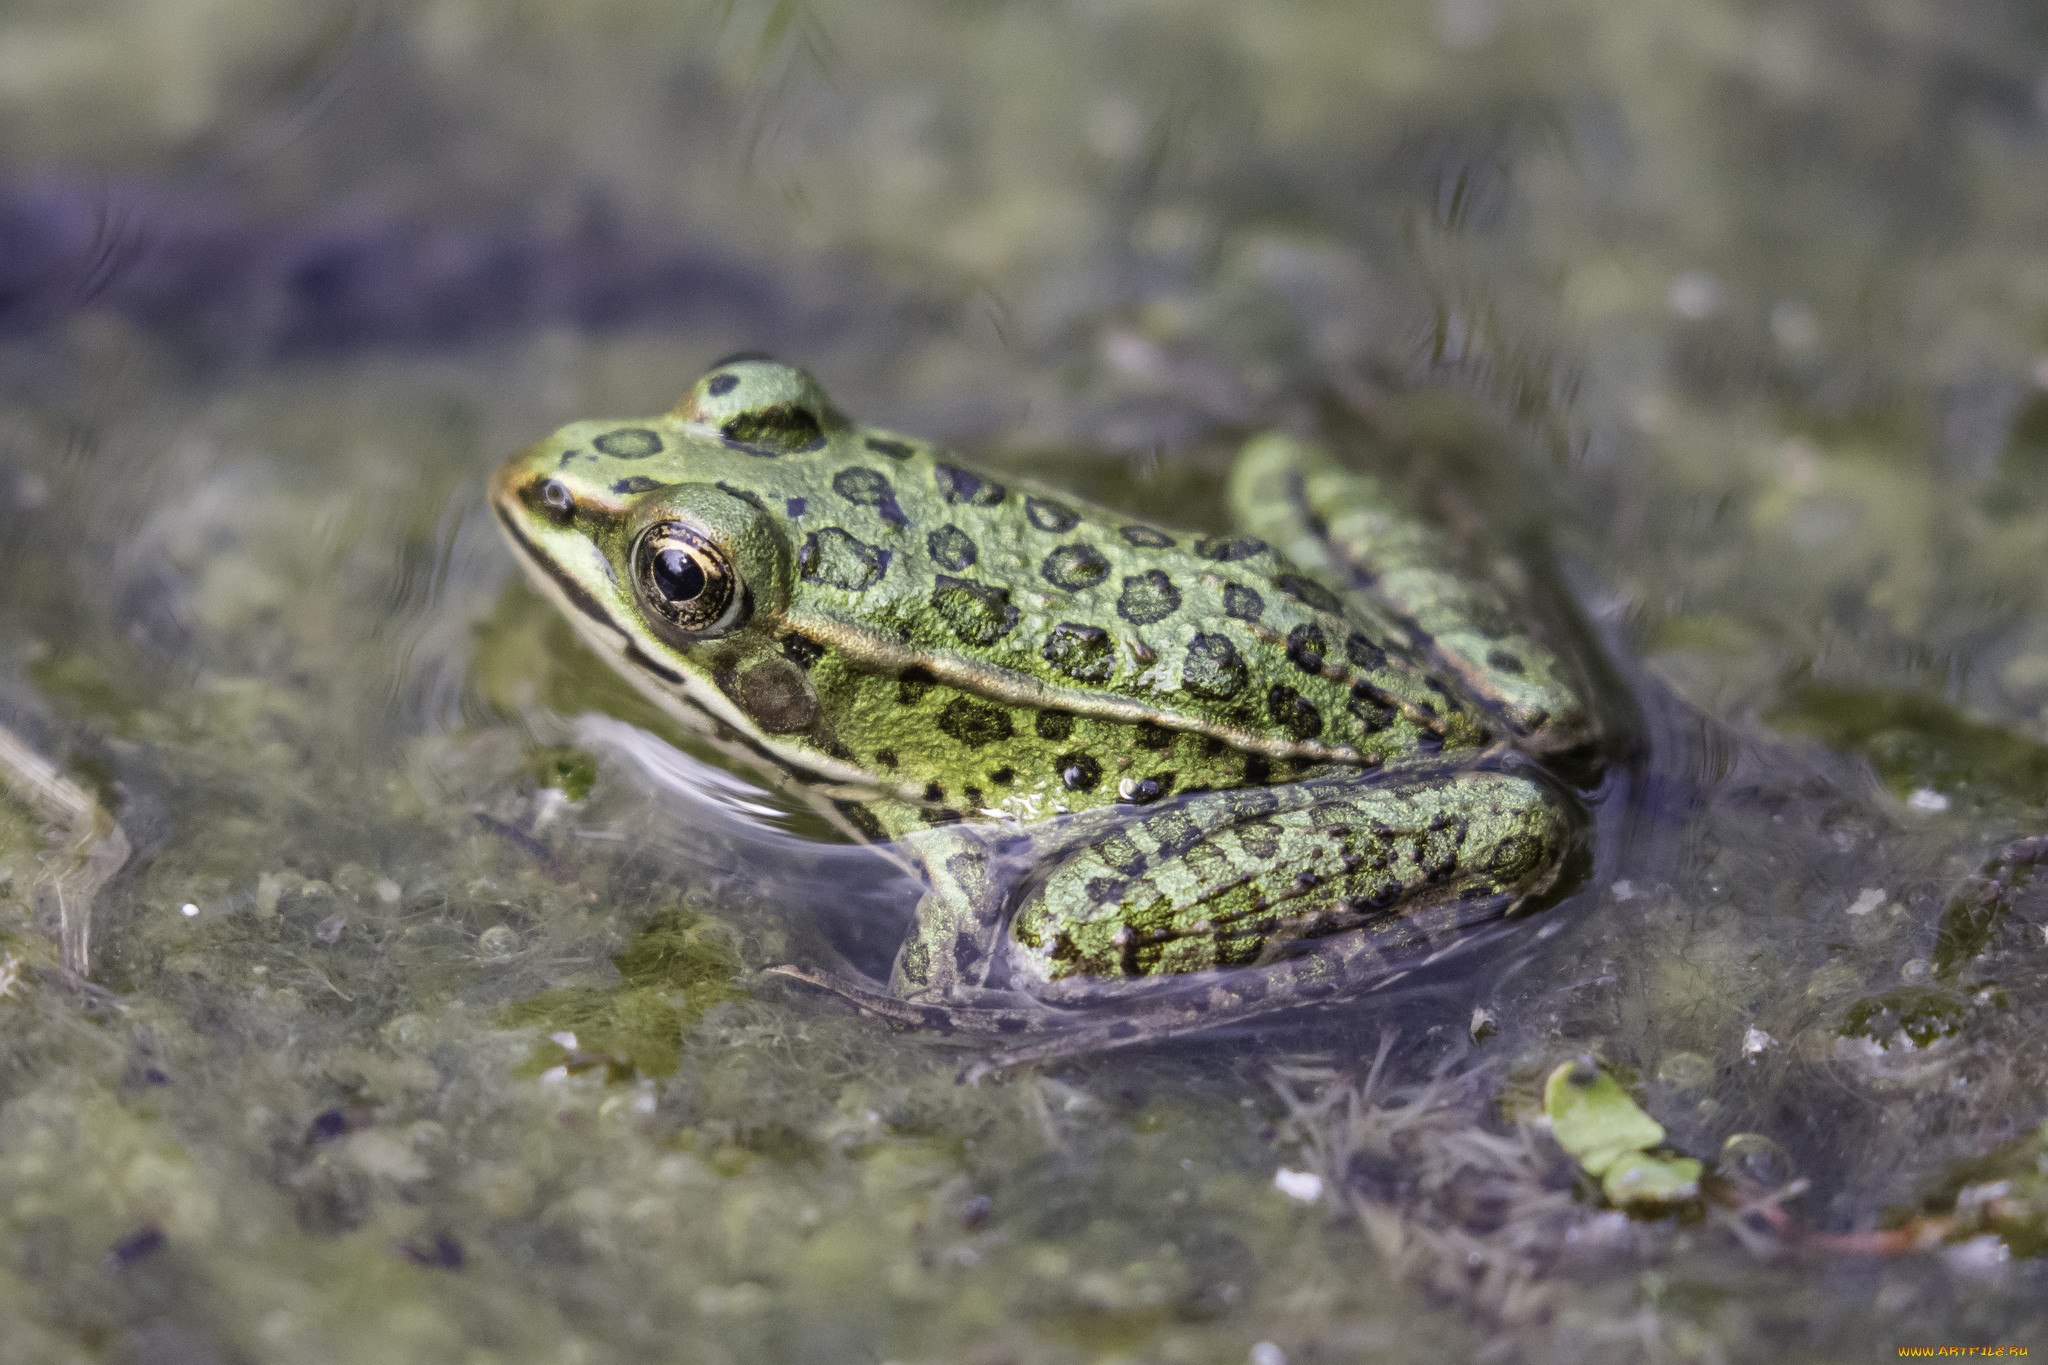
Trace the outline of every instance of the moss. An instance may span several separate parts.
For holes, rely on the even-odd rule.
[[[2039,808],[2048,789],[2048,746],[2002,727],[1972,717],[1947,704],[1915,693],[1812,684],[1790,690],[1768,713],[1769,722],[1782,730],[1813,736],[1831,747],[1866,756],[1893,794],[1903,797],[1922,787],[1953,797],[1959,794]]]
[[[739,958],[723,926],[686,908],[673,908],[640,930],[611,961],[621,977],[617,985],[568,987],[547,991],[501,1008],[496,1022],[507,1028],[543,1027],[550,1035],[574,1035],[573,1046],[553,1036],[537,1045],[524,1070],[531,1075],[559,1065],[572,1070],[603,1069],[609,1080],[664,1077],[676,1072],[686,1029],[714,1005],[743,994],[732,982],[740,969]]]
[[[1962,1033],[1970,1006],[1966,999],[1952,991],[1929,987],[1908,987],[1856,1001],[1845,1013],[1837,1031],[1841,1036],[1867,1039],[1889,1049],[1901,1036],[1916,1049]]]
[[[569,746],[547,746],[535,750],[529,757],[529,770],[539,786],[560,791],[571,801],[586,800],[595,784],[598,770],[597,760],[590,754]]]

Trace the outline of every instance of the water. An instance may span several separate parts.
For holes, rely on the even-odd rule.
[[[0,14],[0,721],[117,816],[134,856],[94,898],[90,987],[57,970],[49,811],[11,804],[0,822],[0,1360],[1312,1360],[1475,1355],[1508,1360],[1865,1358],[1900,1345],[2041,1341],[2040,1030],[2047,907],[2017,864],[1988,895],[1976,869],[2013,839],[2048,828],[2048,621],[2040,609],[2048,407],[2044,25],[2034,6],[1978,0],[1919,12],[1875,3],[1150,5],[333,3],[112,0]],[[497,461],[567,419],[664,410],[712,358],[751,347],[810,365],[847,410],[1172,519],[1218,524],[1217,480],[1244,431],[1306,421],[1338,434],[1436,512],[1528,551],[1602,660],[1604,704],[1623,735],[1579,892],[1397,992],[965,1088],[953,1079],[972,1053],[860,1018],[757,969],[826,952],[885,964],[907,907],[904,874],[688,749],[521,587],[480,500]],[[1544,1074],[1595,1054],[1731,1193],[1690,1219],[1629,1220],[1597,1206],[1533,1119]],[[1928,1248],[1874,1255],[1868,1235],[1919,1213]]]

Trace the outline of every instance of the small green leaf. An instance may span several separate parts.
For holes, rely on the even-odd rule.
[[[1668,1157],[1639,1151],[1620,1155],[1607,1170],[1602,1182],[1603,1192],[1610,1203],[1620,1208],[1642,1208],[1682,1203],[1698,1197],[1702,1163],[1690,1157]]]
[[[1588,1059],[1563,1064],[1551,1073],[1545,1085],[1543,1107],[1559,1145],[1589,1174],[1598,1177],[1606,1174],[1623,1157],[1640,1153],[1662,1141],[1666,1131],[1628,1096],[1619,1084]]]

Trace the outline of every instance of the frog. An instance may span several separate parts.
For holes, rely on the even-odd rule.
[[[901,1025],[996,1040],[998,1065],[1155,1039],[1388,984],[1506,918],[1552,899],[1587,837],[1581,793],[1556,775],[1560,761],[1595,751],[1601,728],[1570,657],[1542,642],[1508,582],[1319,441],[1278,430],[1252,434],[1228,474],[1229,529],[1195,531],[974,464],[931,442],[854,422],[804,369],[750,354],[715,364],[661,417],[574,421],[512,457],[492,477],[488,501],[517,560],[591,648],[686,730],[912,871],[922,890],[886,982],[840,964],[770,968]]]

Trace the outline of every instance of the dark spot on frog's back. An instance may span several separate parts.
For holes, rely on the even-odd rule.
[[[1062,754],[1055,761],[1055,766],[1060,775],[1063,785],[1070,791],[1085,792],[1094,790],[1101,778],[1101,768],[1098,761],[1086,754]]]
[[[1275,684],[1269,690],[1267,696],[1267,710],[1272,723],[1297,742],[1311,740],[1322,734],[1323,719],[1318,708],[1298,691],[1283,684]]]
[[[1183,661],[1182,684],[1190,693],[1213,700],[1227,700],[1242,691],[1248,680],[1248,670],[1234,644],[1228,636],[1220,633],[1197,633],[1190,642]]]
[[[883,578],[890,562],[890,552],[868,544],[839,528],[829,527],[808,535],[799,550],[797,560],[801,577],[847,591],[865,591]]]
[[[942,461],[933,466],[934,483],[946,502],[986,507],[999,504],[1007,494],[1006,486]]]
[[[1280,574],[1274,581],[1286,594],[1307,605],[1332,614],[1341,614],[1341,602],[1332,592],[1321,584],[1298,574]]]
[[[593,442],[596,449],[607,456],[619,459],[641,459],[660,453],[663,448],[662,438],[655,432],[646,428],[621,428],[596,437]]]
[[[1181,603],[1179,590],[1165,573],[1159,570],[1149,570],[1142,574],[1125,577],[1117,606],[1118,614],[1133,624],[1141,625],[1154,623],[1165,619],[1177,611]]]
[[[894,526],[906,526],[908,522],[897,501],[892,487],[886,477],[876,470],[862,466],[852,466],[841,470],[833,478],[833,489],[841,497],[852,504],[873,508],[884,521]]]
[[[934,608],[958,639],[969,645],[986,646],[1008,634],[1016,624],[1019,610],[1011,603],[1008,589],[942,574],[937,576],[930,600]]]
[[[1067,739],[1073,731],[1074,719],[1072,713],[1046,710],[1037,712],[1034,724],[1035,732],[1039,738],[1055,742]]]
[[[1226,583],[1224,589],[1224,605],[1226,616],[1250,622],[1259,622],[1264,610],[1264,600],[1256,590],[1236,583]]]
[[[914,452],[911,446],[901,441],[883,437],[869,437],[864,440],[865,447],[871,451],[899,461],[909,459]]]
[[[956,525],[949,523],[927,535],[927,548],[931,559],[942,568],[958,571],[972,567],[978,557],[978,549],[972,538]]]
[[[1104,682],[1110,678],[1114,669],[1113,644],[1107,632],[1098,627],[1077,623],[1059,623],[1048,635],[1042,647],[1042,657],[1055,669],[1069,677],[1086,682]]]
[[[1120,533],[1126,542],[1136,547],[1157,549],[1170,548],[1175,542],[1171,536],[1156,528],[1142,524],[1129,524],[1120,528]]]
[[[1387,658],[1383,650],[1359,633],[1353,632],[1346,639],[1346,656],[1353,665],[1362,668],[1380,669],[1386,666]]]
[[[1286,651],[1289,661],[1300,671],[1313,675],[1320,675],[1324,668],[1328,642],[1321,629],[1311,623],[1294,626],[1288,633]]]
[[[1033,526],[1042,531],[1057,534],[1071,530],[1079,521],[1078,514],[1060,503],[1051,499],[1032,497],[1026,499],[1026,510],[1027,518]]]
[[[1110,566],[1107,560],[1099,551],[1083,543],[1073,543],[1057,547],[1046,556],[1041,565],[1041,575],[1055,586],[1067,591],[1081,591],[1101,583],[1108,575]]]
[[[617,495],[634,495],[652,492],[667,486],[660,481],[646,476],[632,476],[612,482],[611,491]]]
[[[707,382],[706,388],[708,393],[713,396],[722,396],[734,389],[740,381],[737,376],[729,373],[713,375]]]
[[[1521,675],[1526,671],[1524,662],[1516,655],[1504,649],[1496,648],[1489,651],[1486,657],[1489,665],[1498,670],[1514,675]]]
[[[994,705],[966,696],[956,696],[941,708],[936,722],[941,732],[972,749],[1010,739],[1014,733],[1012,721],[1007,711]]]
[[[1250,537],[1207,536],[1198,540],[1194,547],[1195,553],[1201,557],[1219,562],[1232,562],[1251,558],[1269,548],[1264,541]]]
[[[754,662],[730,678],[722,669],[717,677],[721,689],[765,732],[777,734],[795,733],[808,729],[818,716],[818,701],[801,669],[786,659],[775,657]]]
[[[920,702],[936,683],[936,678],[931,672],[919,666],[911,666],[903,670],[898,676],[898,700],[900,705],[913,706]]]

